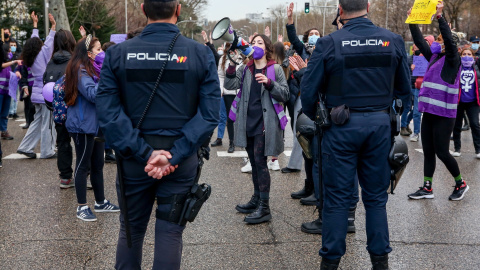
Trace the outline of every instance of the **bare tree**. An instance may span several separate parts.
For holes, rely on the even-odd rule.
[[[465,9],[469,2],[473,2],[470,0],[446,0],[444,1],[445,9],[445,13],[444,11],[447,20],[452,23],[452,25],[457,31],[461,31],[461,28],[459,24],[459,19],[460,15]]]
[[[54,16],[57,23],[57,29],[62,29],[70,31],[70,29],[69,18],[68,18],[65,4],[64,0],[50,0],[50,13]]]

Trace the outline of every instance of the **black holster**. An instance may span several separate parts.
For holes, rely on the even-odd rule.
[[[211,186],[207,184],[197,184],[200,177],[204,161],[203,160],[204,157],[208,159],[209,149],[205,147],[201,147],[198,152],[199,162],[197,173],[194,184],[188,193],[184,194],[176,194],[172,196],[164,198],[165,197],[157,197],[157,204],[171,204],[171,207],[170,211],[162,211],[156,210],[156,218],[180,225],[185,226],[187,222],[193,222],[198,214],[203,205],[211,195]]]

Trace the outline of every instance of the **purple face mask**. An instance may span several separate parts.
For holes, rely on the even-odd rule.
[[[253,54],[253,59],[258,60],[262,58],[265,54],[264,50],[262,48],[255,46],[252,47],[254,51]]]
[[[433,54],[440,54],[442,51],[442,45],[444,45],[437,42],[433,42],[430,48],[431,48],[432,55]]]
[[[472,67],[475,61],[473,57],[467,56],[461,58],[462,66],[466,68],[468,68]]]
[[[96,55],[95,60],[96,63],[100,65],[102,65],[104,61],[105,57],[105,52],[101,51],[103,52],[100,52],[100,53]]]

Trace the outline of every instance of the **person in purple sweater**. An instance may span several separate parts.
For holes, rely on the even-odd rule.
[[[461,136],[464,112],[466,113],[470,123],[474,146],[477,159],[480,159],[480,130],[479,117],[480,109],[479,86],[479,81],[480,72],[479,68],[475,62],[474,56],[475,54],[473,49],[469,48],[464,48],[461,52],[462,68],[460,78],[460,82],[459,101],[456,120],[453,132],[453,136],[455,152],[452,154],[455,158],[461,155]]]
[[[44,98],[42,94],[43,84],[43,77],[46,67],[52,56],[54,48],[54,37],[56,33],[56,23],[53,16],[49,13],[49,18],[51,25],[51,29],[49,34],[46,38],[43,46],[31,46],[37,48],[37,50],[32,50],[27,54],[24,49],[22,56],[22,60],[27,67],[30,67],[34,80],[31,97],[31,101],[34,105],[36,112],[34,116],[34,120],[31,124],[26,134],[17,150],[17,153],[25,155],[30,158],[37,158],[34,149],[39,141],[41,141],[41,151],[40,158],[56,158],[55,147],[56,132],[54,128],[53,117],[51,112],[45,104]],[[39,44],[43,41],[39,39],[37,26],[38,22],[38,17],[32,12],[32,18],[34,27],[32,35],[30,39],[26,41],[24,48],[28,47],[32,44]]]
[[[20,62],[16,60],[12,60],[12,54],[8,51],[4,49],[3,43],[0,47],[2,54],[0,61],[2,65],[0,69],[0,123],[1,139],[8,140],[13,140],[13,137],[8,133],[7,129],[9,109],[10,109],[11,98],[9,94],[9,88],[10,72],[12,71],[12,67]]]

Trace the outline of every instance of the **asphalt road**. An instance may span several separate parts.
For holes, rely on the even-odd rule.
[[[237,203],[247,202],[252,192],[251,175],[239,172],[244,160],[240,157],[219,157],[217,151],[227,151],[227,145],[212,150],[212,159],[206,163],[200,182],[211,183],[213,190],[212,195],[195,221],[185,229],[182,269],[319,269],[321,258],[317,255],[321,244],[321,236],[302,233],[300,227],[302,222],[311,221],[316,217],[313,207],[300,205],[298,201],[290,198],[290,193],[302,188],[304,173],[283,174],[278,171],[272,173],[271,207],[273,218],[269,223],[253,226],[246,225],[243,221],[244,215],[237,213],[234,208]],[[74,189],[60,190],[56,160],[21,160],[4,158],[15,152],[26,131],[18,126],[22,123],[9,120],[9,131],[16,139],[1,142],[4,153],[3,167],[0,172],[0,269],[113,269],[119,224],[118,213],[98,213],[98,222],[82,222],[75,215],[76,199]],[[480,269],[479,184],[480,161],[475,158],[470,132],[463,132],[463,153],[458,159],[462,173],[471,188],[463,201],[453,202],[447,200],[453,189],[454,181],[442,163],[438,161],[434,181],[435,200],[408,201],[407,194],[415,191],[423,182],[423,154],[415,149],[421,149],[421,144],[409,142],[411,161],[395,194],[389,197],[388,212],[391,245],[394,251],[390,254],[390,269]],[[357,211],[357,233],[347,235],[347,252],[341,263],[341,269],[369,269],[370,263],[366,249],[365,214],[361,202]],[[150,269],[152,265],[153,251],[154,216],[153,212],[144,247],[143,268]],[[106,164],[104,172],[106,199],[117,201],[114,185],[116,165]],[[287,151],[292,147],[292,131],[286,131]],[[280,155],[281,168],[287,164],[288,158],[284,155]],[[88,202],[93,205],[93,192],[88,190]]]

